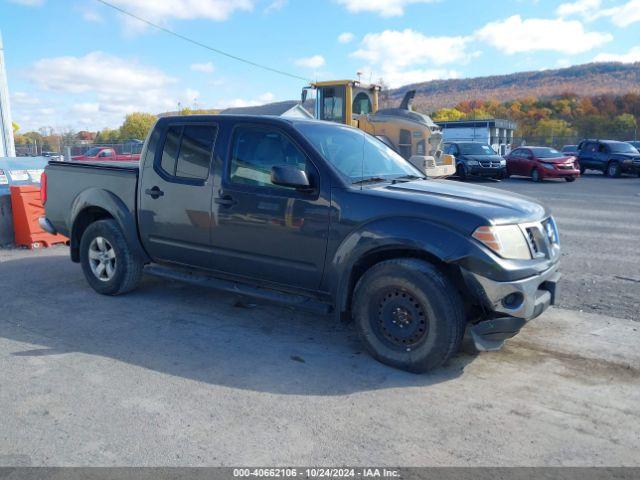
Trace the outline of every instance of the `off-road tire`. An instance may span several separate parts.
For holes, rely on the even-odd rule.
[[[142,275],[143,262],[137,255],[133,253],[116,221],[111,219],[97,221],[89,225],[83,234],[80,243],[80,260],[83,272],[87,281],[96,292],[105,295],[119,295],[134,290],[138,285]],[[102,237],[107,240],[115,253],[115,270],[113,276],[108,280],[100,280],[94,273],[90,264],[89,249],[92,241],[98,237]]]
[[[356,285],[352,305],[353,318],[359,335],[369,353],[380,362],[414,373],[424,373],[441,365],[459,350],[465,327],[465,315],[460,295],[450,280],[432,264],[418,259],[402,258],[380,262],[365,272]],[[394,317],[385,316],[384,312],[397,310],[397,305],[408,305],[411,312],[409,326],[423,326],[424,334],[416,330],[415,340],[407,345],[397,338],[390,338],[396,334],[384,329],[390,326],[397,333],[397,325],[390,325],[389,321]]]

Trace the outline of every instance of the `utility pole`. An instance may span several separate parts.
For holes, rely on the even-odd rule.
[[[0,157],[15,157],[15,149],[12,120],[9,101],[8,85],[4,61],[4,51],[2,38],[0,33]]]

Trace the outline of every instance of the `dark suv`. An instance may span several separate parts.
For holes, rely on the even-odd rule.
[[[598,170],[611,177],[618,177],[623,173],[637,173],[640,168],[640,153],[635,147],[628,143],[624,142],[608,140],[583,140],[578,147],[578,157],[581,173],[588,169]]]
[[[478,142],[446,142],[444,148],[444,153],[454,155],[456,162],[456,174],[461,180],[465,180],[471,176],[479,176],[500,179],[506,177],[506,160],[496,153],[491,146]]]

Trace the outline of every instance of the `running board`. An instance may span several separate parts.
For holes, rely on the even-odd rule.
[[[316,299],[304,296],[287,293],[251,286],[243,283],[217,278],[206,274],[176,269],[155,265],[151,265],[144,268],[145,273],[155,276],[215,289],[271,302],[290,306],[312,312],[322,314],[329,314],[332,310],[331,305]]]

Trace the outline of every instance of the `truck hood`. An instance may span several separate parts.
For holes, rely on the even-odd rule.
[[[401,183],[379,187],[385,190],[388,195],[407,201],[412,201],[422,205],[426,216],[454,225],[462,221],[469,229],[473,229],[482,224],[505,224],[524,223],[538,221],[546,217],[549,213],[545,207],[533,199],[520,195],[492,188],[475,185],[467,185],[449,180],[427,180]]]

